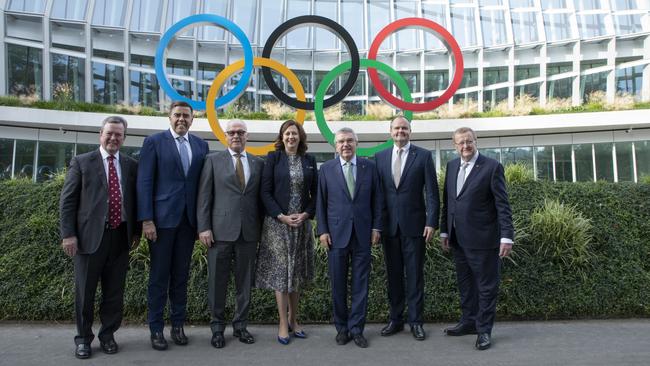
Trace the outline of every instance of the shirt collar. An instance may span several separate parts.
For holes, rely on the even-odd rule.
[[[170,126],[169,130],[171,133],[174,139],[177,140],[179,136],[180,137],[182,136],[178,134],[177,134]],[[190,135],[186,134],[182,137],[186,138],[184,139],[189,142],[189,136]]]
[[[103,160],[106,160],[109,155],[110,157],[110,154],[100,145],[99,149]],[[114,156],[117,161],[119,161],[119,151],[115,153]]]
[[[357,165],[357,158],[355,154],[350,161],[353,167]],[[339,160],[341,165],[342,166],[346,164],[346,162],[343,158],[339,156]]]
[[[477,150],[476,152],[470,160],[468,166],[473,166],[476,162],[478,158],[479,154],[479,153]],[[461,157],[461,166],[464,162]]]
[[[405,146],[401,148],[403,150],[404,154],[403,156],[407,155],[410,149],[411,143],[410,145],[410,140]],[[398,150],[400,149],[398,146],[394,145],[393,148],[393,154],[396,155],[397,155]]]
[[[231,156],[234,157],[235,154],[238,154],[232,150],[229,148],[228,147],[228,151]],[[241,158],[247,158],[246,152],[245,150],[240,153]]]

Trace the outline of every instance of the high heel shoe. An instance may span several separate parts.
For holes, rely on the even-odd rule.
[[[300,338],[303,339],[307,338],[307,334],[303,331],[305,330],[301,330],[293,332],[293,334],[296,338]]]
[[[286,337],[277,336],[277,339],[280,344],[284,345],[288,345],[290,341],[290,337]]]

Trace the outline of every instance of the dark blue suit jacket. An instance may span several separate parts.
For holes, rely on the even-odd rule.
[[[399,187],[395,187],[392,172],[392,161],[393,147],[385,149],[376,154],[376,160],[385,200],[384,223],[384,231],[386,235],[395,236],[399,227],[401,236],[422,236],[425,226],[438,227],[440,205],[437,179],[432,156],[429,151],[411,144],[406,162],[401,175]]]
[[[330,233],[333,248],[345,248],[351,239],[353,227],[360,245],[370,247],[372,229],[382,230],[382,223],[383,197],[379,177],[375,164],[371,161],[357,156],[357,170],[354,200],[350,197],[339,158],[338,157],[324,163],[320,168],[316,212],[318,224],[317,229],[318,235]]]
[[[168,129],[145,138],[140,155],[137,181],[138,221],[153,220],[157,228],[173,228],[179,225],[184,211],[186,211],[188,220],[193,227],[197,226],[196,213],[196,206],[198,183],[204,159],[208,151],[208,145],[204,140],[195,135],[187,134],[192,152],[192,159],[187,177],[184,174],[179,152],[173,137]]]
[[[455,225],[455,242],[464,247],[476,249],[491,249],[500,247],[500,238],[509,238],[514,240],[514,232],[503,167],[498,161],[479,154],[477,161],[467,177],[460,193],[456,197],[456,185],[457,177],[460,167],[460,157],[448,162],[446,172],[441,221],[441,233],[452,233],[452,225]]]
[[[290,197],[290,187],[289,164],[287,154],[283,151],[273,151],[268,153],[264,165],[261,187],[261,197],[266,210],[266,214],[274,218],[281,214],[287,215]],[[315,159],[312,155],[306,154],[301,157],[303,175],[302,206],[301,212],[307,212],[311,220],[315,215],[316,200],[317,188],[317,167]]]

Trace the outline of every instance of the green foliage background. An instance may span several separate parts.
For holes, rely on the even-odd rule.
[[[503,262],[498,319],[550,319],[650,316],[650,184],[571,183],[526,182],[510,185],[509,189],[517,231],[514,257]],[[58,200],[63,178],[59,177],[53,181],[37,184],[23,180],[0,181],[0,290],[0,320],[73,320],[74,290],[72,260],[62,253],[58,231]],[[540,236],[528,231],[531,212],[542,205],[547,197],[575,207],[592,225],[589,262],[579,269],[567,267],[566,261],[537,252],[540,243],[532,241]],[[427,249],[425,265],[425,320],[430,321],[452,321],[459,317],[459,307],[452,258],[439,249],[436,242]],[[145,241],[132,253],[125,298],[125,319],[143,323],[146,315],[146,292],[148,277],[148,248]],[[328,322],[331,317],[331,304],[325,252],[316,249],[316,280],[303,294],[300,314],[304,322]],[[188,295],[188,313],[190,322],[207,322],[207,268],[202,247],[197,245],[194,252]],[[385,321],[388,316],[385,273],[381,248],[374,248],[368,311],[368,321]],[[274,322],[277,318],[273,293],[254,289],[251,311],[251,322]],[[232,295],[229,299],[229,312],[234,308]]]

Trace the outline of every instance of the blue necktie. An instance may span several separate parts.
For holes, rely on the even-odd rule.
[[[186,141],[185,137],[181,136],[180,136],[176,139],[178,139],[180,156],[183,169],[185,176],[187,176],[189,170],[190,164],[189,154],[187,144],[186,146]]]

